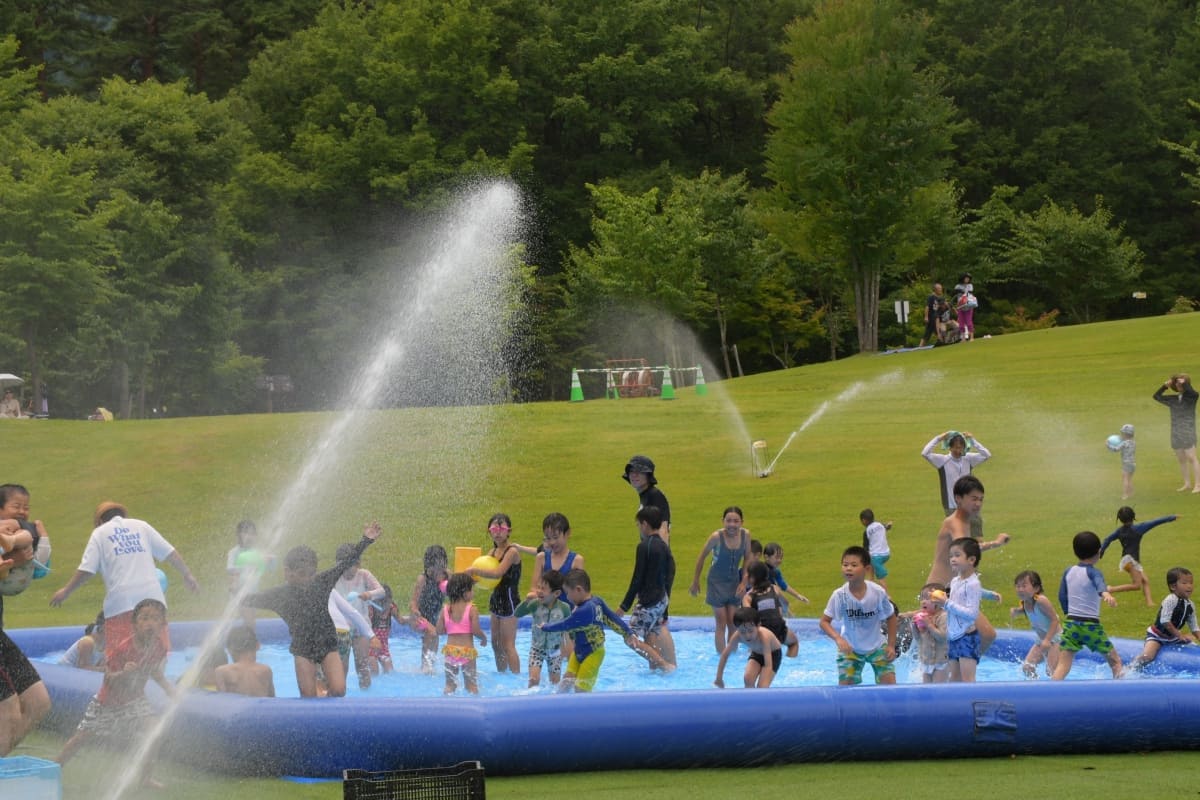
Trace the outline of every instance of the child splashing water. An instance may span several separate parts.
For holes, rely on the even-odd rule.
[[[1024,615],[1039,638],[1030,648],[1022,665],[1024,676],[1033,679],[1037,678],[1037,665],[1045,661],[1047,675],[1052,676],[1058,664],[1062,634],[1062,628],[1058,615],[1049,599],[1045,596],[1041,578],[1037,571],[1027,570],[1018,574],[1014,580],[1014,589],[1021,604],[1011,610],[1011,617],[1015,618]]]
[[[383,533],[378,523],[372,522],[365,527],[363,537],[343,561],[322,572],[317,573],[317,555],[313,549],[303,545],[292,548],[284,558],[284,585],[249,595],[242,600],[242,606],[272,610],[285,620],[292,640],[289,649],[293,655],[298,687],[302,697],[317,697],[318,668],[323,670],[329,696],[344,697],[346,690],[346,674],[339,651],[337,630],[328,609],[334,586],[341,575]]]
[[[470,694],[478,694],[477,675],[477,653],[473,639],[478,638],[481,646],[487,646],[487,637],[481,629],[478,611],[473,604],[474,590],[474,579],[469,573],[455,573],[447,581],[447,596],[449,603],[443,610],[438,621],[438,632],[447,635],[447,640],[442,652],[445,658],[445,695],[453,694],[458,688],[458,675],[462,675],[465,688]]]

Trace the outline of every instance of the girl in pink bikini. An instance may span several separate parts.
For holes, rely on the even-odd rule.
[[[446,682],[444,694],[452,694],[458,689],[458,677],[461,672],[466,690],[473,694],[478,694],[477,677],[477,651],[474,645],[474,638],[478,638],[481,646],[487,646],[487,637],[482,631],[478,611],[473,603],[474,589],[474,579],[468,573],[455,573],[448,579],[446,591],[449,602],[438,619],[438,633],[447,635],[446,643],[442,649]]]

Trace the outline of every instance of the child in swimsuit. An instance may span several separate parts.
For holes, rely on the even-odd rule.
[[[384,593],[381,599],[368,602],[368,618],[374,634],[368,653],[369,666],[373,674],[393,672],[393,663],[390,651],[389,639],[393,619],[402,624],[408,625],[417,631],[421,631],[423,622],[417,618],[401,615],[398,607],[394,601],[391,586],[385,583],[380,585]]]
[[[438,639],[436,626],[442,610],[446,583],[450,575],[448,568],[448,557],[445,549],[440,545],[430,545],[425,551],[423,558],[423,571],[416,581],[410,601],[410,610],[416,626],[422,633],[422,672],[433,675]]]
[[[637,651],[657,669],[669,672],[675,669],[656,650],[640,641],[626,622],[600,598],[592,595],[590,578],[586,570],[574,569],[564,577],[564,584],[569,602],[575,606],[573,612],[561,622],[543,624],[540,629],[546,633],[568,632],[573,636],[574,649],[569,659],[566,674],[559,684],[559,692],[590,692],[594,686],[605,654],[605,626],[621,633],[627,646]]]
[[[773,633],[760,623],[758,613],[751,607],[741,607],[734,613],[735,635],[730,638],[719,659],[714,685],[724,689],[723,673],[725,665],[730,655],[744,642],[751,650],[744,673],[744,688],[769,688],[782,663],[782,649],[780,641]]]
[[[537,552],[529,548],[524,548],[509,541],[512,522],[507,514],[497,513],[489,519],[488,532],[494,544],[489,554],[500,563],[496,570],[484,570],[472,566],[466,571],[473,576],[500,580],[492,590],[489,603],[492,644],[498,672],[520,673],[520,659],[515,646],[516,630],[515,608],[520,601],[519,586],[521,575],[521,555],[523,551]]]
[[[329,612],[330,596],[339,577],[382,532],[378,523],[371,523],[364,529],[364,536],[345,560],[322,572],[317,573],[317,555],[311,548],[303,545],[292,548],[283,559],[285,584],[245,596],[241,606],[271,610],[285,620],[291,637],[290,651],[293,655],[298,687],[302,697],[317,697],[318,670],[322,670],[330,696],[345,696],[345,670],[338,648],[337,628]]]
[[[742,525],[744,517],[742,510],[736,506],[730,506],[723,513],[723,527],[710,535],[698,555],[689,592],[693,596],[698,596],[700,589],[700,577],[707,555],[711,553],[711,564],[706,581],[705,602],[712,608],[715,620],[714,635],[714,645],[717,652],[722,652],[728,639],[734,636],[733,614],[741,604],[741,599],[746,587],[745,569],[749,554],[750,533]]]
[[[448,605],[444,608],[438,620],[438,633],[448,636],[444,648],[445,694],[453,694],[458,688],[458,675],[462,675],[465,688],[469,693],[478,694],[477,675],[477,651],[474,645],[474,638],[478,638],[481,646],[487,646],[487,637],[481,629],[478,611],[473,604],[474,590],[474,580],[469,573],[456,573],[448,579],[447,586]]]
[[[569,648],[569,640],[563,633],[547,633],[540,629],[540,625],[558,622],[566,618],[571,612],[570,606],[562,599],[563,575],[552,569],[541,573],[534,586],[535,596],[525,600],[516,608],[516,617],[531,616],[532,626],[530,650],[528,659],[529,683],[530,688],[540,686],[541,673],[543,662],[548,666],[550,684],[557,685],[561,678],[564,644]]]
[[[770,569],[765,562],[757,562],[748,569],[748,575],[751,586],[743,598],[743,607],[754,608],[758,616],[758,624],[772,632],[781,644],[785,644],[787,648],[787,656],[792,657],[798,656],[798,639],[794,631],[788,628],[782,612],[782,601],[771,579]]]
[[[583,556],[570,549],[569,542],[571,531],[568,519],[562,513],[554,512],[545,517],[543,521],[543,544],[541,550],[536,554],[534,570],[530,590],[526,595],[527,599],[536,597],[535,591],[541,575],[552,570],[556,571],[561,575],[565,575],[572,569],[585,569]]]
[[[1039,638],[1030,648],[1022,665],[1025,676],[1032,679],[1037,677],[1037,665],[1044,661],[1047,675],[1053,675],[1059,659],[1062,628],[1058,615],[1052,604],[1045,595],[1040,576],[1036,571],[1026,570],[1018,574],[1014,580],[1015,591],[1020,601],[1020,605],[1012,609],[1010,616],[1014,619],[1024,615]]]

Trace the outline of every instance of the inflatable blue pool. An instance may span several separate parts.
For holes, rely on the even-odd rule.
[[[175,760],[237,774],[340,777],[344,768],[377,771],[420,768],[477,760],[493,775],[616,769],[746,766],[813,761],[999,756],[1014,754],[1088,753],[1200,749],[1200,696],[1195,679],[1156,678],[1143,680],[1029,681],[926,686],[919,685],[708,690],[496,697],[261,699],[196,691],[186,693],[167,727],[163,750]],[[98,673],[38,663],[55,705],[45,725],[66,734],[76,725],[101,679]],[[7,631],[32,656],[66,648],[80,632],[73,627]],[[1155,672],[1200,672],[1200,647],[1161,654]],[[1021,660],[1031,641],[1028,634],[1007,632],[994,646],[991,656]],[[177,647],[200,643],[208,623],[172,623],[172,641]],[[279,620],[260,620],[258,633],[265,641],[285,635]],[[803,638],[819,636],[814,620],[791,621]],[[572,736],[583,746],[562,748],[547,740],[547,734]],[[711,619],[672,619],[673,627],[711,627]],[[1141,643],[1117,641],[1126,662],[1140,651]]]

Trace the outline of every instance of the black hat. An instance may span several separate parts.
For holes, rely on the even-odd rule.
[[[640,455],[634,455],[625,466],[625,471],[622,477],[626,482],[629,482],[629,475],[634,472],[638,473],[647,474],[649,485],[655,485],[657,482],[654,474],[655,466],[652,460],[647,457]]]

